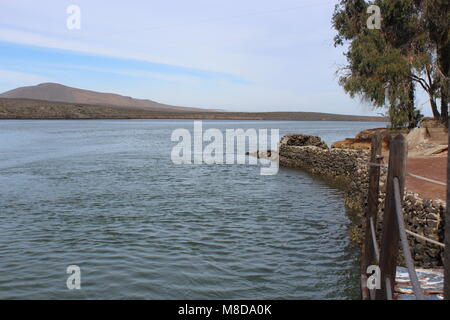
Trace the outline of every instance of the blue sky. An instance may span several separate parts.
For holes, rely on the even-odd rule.
[[[20,86],[33,85],[43,82],[54,82],[81,88],[121,94],[175,105],[223,109],[233,111],[310,111],[349,114],[376,114],[370,106],[349,98],[338,84],[335,72],[338,66],[345,63],[341,48],[333,48],[334,33],[330,21],[336,0],[280,0],[276,1],[256,0],[188,0],[143,1],[67,0],[14,1],[0,0],[0,92],[6,91]],[[66,27],[67,7],[73,4],[81,8],[81,30],[70,30]]]

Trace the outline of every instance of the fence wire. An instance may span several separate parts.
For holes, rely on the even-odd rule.
[[[434,240],[423,236],[406,229],[405,228],[405,232],[411,236],[415,237],[419,239],[423,240],[441,247],[445,248],[445,244]],[[432,183],[444,186],[448,186],[445,183],[435,180],[420,176],[413,174],[407,172],[406,175],[414,178],[423,180]],[[368,162],[368,165],[371,166],[375,167],[388,168],[388,166],[384,164],[378,163]],[[370,222],[373,223],[373,221]]]
[[[424,300],[423,292],[419,282],[413,261],[409,244],[407,239],[403,217],[400,193],[399,181],[396,176],[393,180],[394,190],[395,204],[395,208],[399,230],[400,237],[402,246],[404,259],[407,266],[408,271],[413,289],[417,300]]]
[[[418,175],[406,172],[406,175],[414,178],[428,182],[446,187],[447,185],[446,183],[432,179],[428,178]],[[373,167],[388,168],[388,166],[384,164],[378,163],[368,162],[368,165]]]

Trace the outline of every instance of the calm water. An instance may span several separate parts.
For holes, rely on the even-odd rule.
[[[193,121],[137,120],[133,121],[0,121],[0,299],[23,298],[52,299],[79,298],[132,299],[349,299],[358,297],[358,251],[348,240],[349,221],[339,191],[301,171],[284,169],[274,176],[260,176],[259,166],[241,165],[173,165],[169,154],[175,143],[170,141],[172,130],[180,128],[192,129]],[[353,136],[362,129],[386,126],[382,123],[239,121],[204,121],[204,127],[225,128],[279,128],[281,134],[300,132],[322,136],[327,142]],[[68,290],[66,286],[66,267],[72,263],[81,267],[81,290]]]

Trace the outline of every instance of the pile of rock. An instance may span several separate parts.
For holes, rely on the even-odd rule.
[[[384,128],[377,128],[375,129],[370,129],[364,130],[359,133],[353,138],[349,138],[339,141],[333,143],[331,148],[339,148],[361,150],[370,150],[371,146],[371,141],[372,137],[375,133],[380,132],[382,136],[382,145],[384,150],[388,150],[390,137],[391,134],[388,129]]]
[[[323,142],[321,138],[317,136],[308,135],[300,134],[290,134],[283,136],[280,142],[280,145],[293,146],[313,146],[318,147],[324,149],[328,149],[328,147],[325,142]]]

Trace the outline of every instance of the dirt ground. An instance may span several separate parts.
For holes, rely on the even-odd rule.
[[[441,156],[437,157],[410,157],[407,161],[407,172],[425,177],[446,183],[447,181],[447,156]],[[406,188],[421,195],[424,199],[440,199],[445,200],[446,196],[447,188],[443,186],[438,185],[411,177],[406,177]]]

